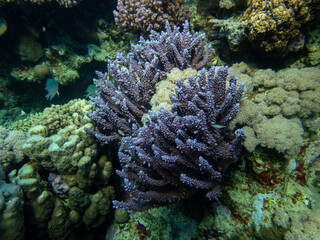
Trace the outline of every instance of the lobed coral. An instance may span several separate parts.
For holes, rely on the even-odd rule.
[[[37,234],[46,234],[47,231],[51,239],[65,239],[70,233],[72,228],[77,228],[83,224],[94,228],[99,226],[105,219],[111,208],[111,201],[115,195],[113,187],[108,184],[112,167],[111,162],[106,157],[96,158],[97,152],[97,143],[84,130],[84,128],[93,128],[92,124],[88,123],[86,125],[78,127],[70,124],[49,137],[37,135],[33,128],[29,131],[32,135],[23,146],[23,151],[31,161],[18,170],[10,173],[10,180],[20,186],[26,195],[26,201],[28,202],[27,211],[36,212],[27,217],[32,217],[36,220],[28,223],[28,228],[33,229],[37,229]]]
[[[270,55],[282,54],[286,52],[301,50],[304,46],[304,37],[300,31],[301,27],[312,19],[311,6],[309,1],[282,0],[278,1],[278,0],[267,1],[253,0],[248,8],[243,15],[242,18],[243,23],[248,30],[249,39],[253,45]]]
[[[153,30],[158,31],[163,29],[167,20],[168,20],[173,28],[173,25],[180,26],[186,21],[184,20],[189,20],[191,12],[190,13],[188,6],[184,5],[184,0],[166,1],[168,0],[146,0],[140,1],[122,0],[118,0],[117,5],[117,10],[114,10],[115,21],[117,25],[129,31],[137,32],[145,36],[146,36]]]

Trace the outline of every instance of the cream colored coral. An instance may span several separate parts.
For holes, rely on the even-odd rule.
[[[153,111],[158,112],[162,107],[166,110],[171,111],[171,101],[169,97],[169,93],[174,94],[175,90],[175,80],[177,79],[181,79],[185,83],[189,76],[194,75],[192,76],[197,76],[197,71],[191,68],[186,69],[182,71],[177,68],[175,68],[167,75],[167,79],[161,81],[156,84],[156,92],[150,101],[151,106]]]

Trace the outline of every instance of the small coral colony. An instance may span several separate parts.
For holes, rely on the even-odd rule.
[[[93,238],[110,239],[247,239],[319,239],[320,231],[320,114],[320,56],[319,1],[287,0],[187,0],[97,1],[41,0],[15,1],[0,0],[0,106],[0,240]]]

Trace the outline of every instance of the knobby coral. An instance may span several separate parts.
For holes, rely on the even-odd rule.
[[[262,0],[253,0],[250,5],[250,6],[245,12],[242,18],[243,23],[247,26],[248,29],[249,39],[254,46],[259,48],[267,53],[271,55],[280,54],[287,51],[297,51],[302,49],[304,45],[304,37],[300,31],[301,27],[312,19],[311,9],[311,5],[310,1],[280,0],[274,0],[270,1]]]
[[[123,138],[119,151],[119,155],[123,170],[116,172],[125,179],[125,188],[130,194],[131,201],[125,202],[113,201],[116,207],[141,210],[174,202],[189,197],[200,189],[207,190],[206,196],[211,200],[218,197],[220,193],[218,184],[221,176],[220,172],[225,171],[228,166],[233,163],[238,155],[244,137],[243,130],[238,130],[236,134],[225,128],[238,112],[243,91],[243,84],[237,89],[235,76],[231,75],[229,79],[229,85],[226,90],[227,75],[227,67],[222,67],[217,70],[213,66],[208,72],[204,69],[200,71],[197,78],[190,75],[187,85],[176,79],[175,95],[170,95],[172,103],[172,112],[162,110],[157,114],[153,112],[149,112],[150,119],[146,119],[146,126],[141,128],[131,137]]]

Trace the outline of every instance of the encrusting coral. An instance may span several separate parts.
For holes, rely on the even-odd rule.
[[[17,130],[30,133],[28,135],[40,135],[44,137],[50,136],[56,133],[63,128],[69,125],[75,125],[79,127],[91,122],[90,118],[87,117],[85,113],[92,112],[93,106],[90,102],[84,99],[74,99],[63,105],[56,105],[52,104],[51,107],[46,108],[40,113],[31,114],[22,120],[18,120],[10,125],[6,126],[7,129],[12,130]]]

